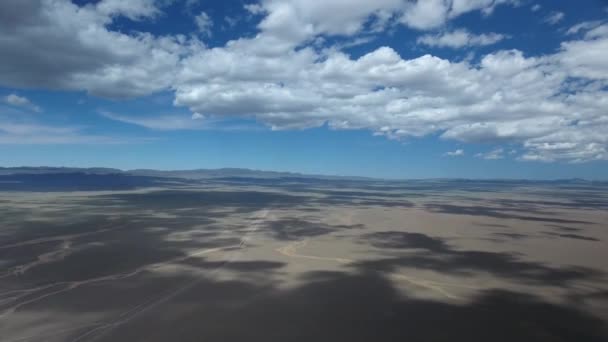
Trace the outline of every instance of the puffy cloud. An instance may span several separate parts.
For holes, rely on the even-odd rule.
[[[407,9],[403,14],[401,18],[401,22],[413,28],[425,30],[438,27],[444,24],[447,19],[450,4],[442,0],[429,0],[427,1],[418,1],[414,3],[408,3],[409,5]]]
[[[496,6],[509,3],[514,4],[518,2],[510,0],[418,0],[416,1],[408,1],[404,6],[400,21],[405,25],[415,29],[424,30],[433,29],[442,26],[449,20],[469,12],[481,10],[483,14],[487,15],[491,14]]]
[[[608,68],[608,38],[602,26],[580,28],[575,32],[585,32],[579,38],[564,42],[555,54],[531,57],[518,50],[498,51],[482,57],[480,63],[456,62],[430,55],[406,59],[389,47],[382,47],[354,59],[334,46],[314,46],[314,40],[327,35],[352,36],[368,29],[370,18],[395,18],[404,24],[417,29],[437,27],[464,13],[479,10],[486,14],[505,1],[475,0],[412,1],[388,0],[371,1],[351,0],[304,1],[267,0],[247,7],[250,12],[261,16],[258,26],[260,32],[252,38],[240,38],[214,48],[207,48],[197,41],[180,36],[157,37],[144,33],[127,35],[108,29],[114,17],[120,15],[137,19],[154,17],[154,12],[121,8],[105,13],[97,5],[77,6],[69,2],[56,0],[28,1],[0,1],[0,80],[4,85],[82,90],[105,96],[135,96],[169,88],[175,92],[174,105],[186,107],[206,118],[200,121],[196,115],[139,116],[102,113],[106,118],[153,129],[199,129],[208,124],[208,118],[250,118],[276,129],[308,128],[327,124],[334,129],[367,129],[394,140],[436,134],[442,138],[466,142],[508,143],[517,145],[523,160],[553,160],[582,161],[608,158],[607,148]],[[468,45],[473,39],[471,33],[466,40]]]
[[[473,34],[464,29],[459,29],[452,31],[448,31],[433,35],[428,34],[420,36],[416,41],[420,44],[427,45],[433,47],[441,47],[458,48],[476,46],[485,46],[494,44],[506,38],[505,35],[495,33]]]
[[[484,15],[490,15],[498,5],[505,4],[519,5],[518,0],[454,0],[446,2],[451,3],[450,10],[450,17],[453,18],[472,11],[481,10]]]
[[[115,98],[135,97],[170,88],[175,82],[174,77],[182,59],[204,48],[201,42],[181,35],[160,37],[147,33],[124,33],[109,29],[116,18],[123,17],[133,20],[153,19],[162,13],[162,5],[172,1],[137,0],[131,1],[105,0],[82,6],[66,0],[6,0],[0,2],[0,71],[0,85],[11,87],[40,88],[70,90],[84,90],[96,96]],[[424,1],[380,0],[376,1],[358,0],[328,0],[323,2],[303,0],[265,0],[258,4],[244,5],[249,12],[263,16],[258,25],[262,36],[257,42],[271,45],[262,49],[259,44],[250,44],[259,50],[287,52],[302,43],[320,35],[340,35],[351,36],[364,30],[368,22],[374,23],[368,29],[374,32],[380,31],[395,17],[400,17],[402,22],[413,27],[442,25],[448,19],[469,11],[489,9],[506,0],[433,0],[431,6]],[[407,19],[408,13],[421,13],[449,7],[448,13],[432,24],[417,24]],[[196,19],[202,32],[209,33],[211,21],[208,15],[201,13]]]
[[[422,30],[433,29],[442,26],[449,20],[469,12],[480,10],[486,14],[490,14],[497,5],[516,2],[512,0],[414,0],[410,1],[394,0],[332,0],[320,1],[298,0],[264,0],[259,4],[253,4],[245,5],[246,10],[255,15],[265,14],[258,27],[264,34],[296,44],[306,41],[318,35],[333,35],[352,36],[365,30],[376,32],[383,31],[391,22],[394,17],[399,23],[412,28]]]
[[[262,2],[264,7],[268,14],[259,25],[261,29],[274,35],[281,35],[281,31],[296,35],[320,34],[337,35],[351,35],[360,31],[362,26],[369,16],[382,11],[398,11],[403,5],[401,0],[379,0],[375,1],[357,0],[337,0],[321,1],[295,0],[289,1],[271,0]]]
[[[539,11],[542,7],[540,4],[534,4],[531,8],[532,11],[535,12]]]
[[[576,31],[583,30],[587,27],[592,28],[585,33],[585,39],[565,42],[561,43],[561,52],[557,55],[564,68],[566,68],[571,76],[592,79],[604,80],[608,79],[608,65],[606,57],[608,53],[608,24],[592,27],[589,26],[577,28]]]
[[[36,112],[40,112],[41,111],[40,107],[34,104],[28,99],[25,97],[20,96],[15,94],[10,94],[4,97],[4,102],[8,104],[13,106],[22,107]]]
[[[143,95],[169,87],[172,82],[172,76],[181,56],[201,44],[181,36],[169,37],[155,37],[147,33],[126,34],[107,29],[116,16],[122,16],[135,19],[153,16],[159,11],[150,0],[128,1],[103,0],[95,5],[78,6],[68,1],[54,0],[7,0],[0,3],[0,85],[11,87],[44,88],[72,90],[85,90],[92,94],[107,97],[129,97]]]
[[[519,50],[500,51],[484,56],[478,64],[454,62],[429,55],[405,60],[389,47],[383,47],[355,59],[337,50],[317,51],[306,47],[298,49],[266,43],[274,38],[261,34],[254,38],[233,41],[222,48],[209,49],[185,59],[175,86],[175,104],[189,107],[192,111],[211,115],[252,117],[277,129],[304,128],[327,124],[334,129],[366,128],[390,138],[399,139],[439,133],[442,138],[468,142],[491,142],[502,141],[522,144],[528,160],[532,154],[555,160],[585,160],[606,158],[603,149],[607,145],[602,132],[608,129],[604,108],[608,107],[605,85],[608,76],[596,71],[608,66],[606,60],[592,57],[602,55],[603,38],[577,40],[563,43],[563,49],[554,55],[527,57]],[[576,44],[584,44],[588,58],[573,58],[573,52],[582,53]],[[560,146],[561,150],[551,150],[546,146]],[[596,70],[595,75],[585,75],[589,70]]]
[[[445,156],[452,157],[463,156],[465,154],[463,149],[456,149],[458,150],[446,152],[444,155]]]

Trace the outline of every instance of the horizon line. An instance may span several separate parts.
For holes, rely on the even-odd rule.
[[[370,176],[348,175],[316,173],[308,173],[296,171],[286,171],[263,169],[258,169],[243,167],[196,168],[180,169],[133,168],[135,169],[100,166],[50,166],[42,165],[32,166],[23,165],[19,166],[0,166],[0,169],[74,169],[80,170],[95,169],[101,169],[116,170],[125,173],[140,171],[175,172],[237,170],[266,173],[277,173],[292,174],[296,176],[316,178],[325,177],[346,178],[365,180],[390,181],[406,181],[443,180],[466,181],[538,181],[536,182],[549,181],[553,182],[560,181],[573,181],[575,180],[589,182],[608,182],[608,178],[604,179],[593,179],[577,177],[565,178],[532,178],[490,177],[486,178],[482,177],[437,177],[417,178],[415,177],[409,178],[374,177]]]

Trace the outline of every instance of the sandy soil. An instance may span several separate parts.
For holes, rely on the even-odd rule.
[[[525,185],[512,189],[441,187],[380,186],[354,183],[348,186],[308,185],[299,187],[252,184],[219,184],[113,192],[0,192],[0,335],[3,341],[234,341],[252,340],[275,341],[465,340],[482,341],[607,341],[608,303],[608,193],[603,189],[558,188],[553,186]]]

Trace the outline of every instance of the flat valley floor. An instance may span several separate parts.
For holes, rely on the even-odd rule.
[[[0,341],[493,341],[608,341],[608,188],[607,184],[575,183],[429,181],[393,182],[283,179],[279,180],[228,179],[166,183],[161,185],[111,190],[0,191]]]

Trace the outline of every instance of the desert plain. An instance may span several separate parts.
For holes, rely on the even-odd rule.
[[[135,183],[114,183],[110,188],[89,183],[76,188],[62,183],[47,187],[20,187],[6,180],[0,192],[0,340],[5,341],[297,341],[602,341],[608,340],[608,184],[576,181],[552,182],[435,180],[421,181],[392,181],[288,178],[264,179],[232,177],[192,180],[139,177]]]

